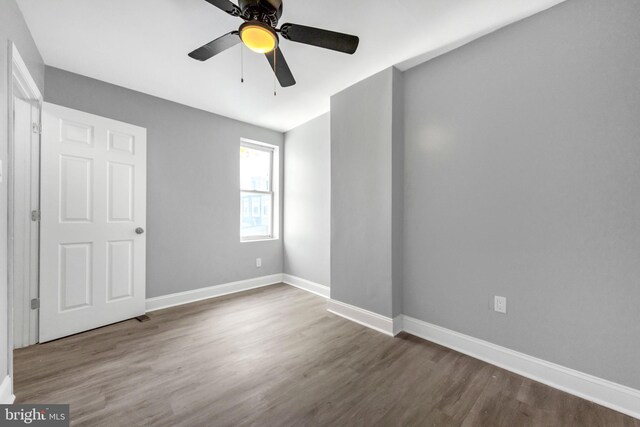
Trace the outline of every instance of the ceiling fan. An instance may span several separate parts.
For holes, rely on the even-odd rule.
[[[355,36],[296,24],[285,23],[278,29],[276,28],[283,11],[282,0],[239,0],[237,5],[228,0],[204,0],[212,5],[233,16],[239,17],[245,21],[238,29],[220,37],[189,53],[189,57],[202,61],[206,60],[242,42],[251,50],[265,55],[282,87],[287,87],[297,84],[279,46],[279,40],[278,33],[287,40],[315,46],[349,54],[355,53],[359,43],[359,38]]]

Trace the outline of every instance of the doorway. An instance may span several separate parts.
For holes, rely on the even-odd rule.
[[[38,305],[38,296],[39,194],[39,135],[40,107],[38,103],[26,98],[20,93],[14,91],[13,102],[13,139],[11,161],[11,170],[10,195],[13,207],[10,211],[9,220],[13,230],[10,241],[12,257],[11,269],[13,288],[14,328],[13,326],[14,349],[28,346],[37,343]]]
[[[0,176],[7,179],[8,196],[7,249],[8,316],[7,372],[13,377],[13,349],[34,344],[38,341],[38,314],[37,310],[39,286],[38,268],[39,238],[38,214],[39,210],[39,186],[40,120],[42,104],[42,95],[15,45],[9,41],[7,58],[10,65],[8,79],[8,158],[4,175],[0,170]]]

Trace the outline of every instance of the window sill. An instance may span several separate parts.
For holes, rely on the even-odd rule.
[[[271,238],[261,238],[253,239],[241,240],[240,243],[250,243],[263,242],[276,241],[281,239],[277,238],[269,237]]]

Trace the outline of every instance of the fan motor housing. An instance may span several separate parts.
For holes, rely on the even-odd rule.
[[[251,20],[257,20],[265,23],[273,27],[277,26],[279,18],[282,16],[283,8],[282,0],[239,0],[238,3],[244,17]]]

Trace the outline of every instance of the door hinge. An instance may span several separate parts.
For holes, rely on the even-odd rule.
[[[39,298],[35,298],[31,300],[31,309],[33,310],[40,309],[40,300]]]
[[[41,219],[41,214],[40,210],[33,210],[31,213],[31,220],[34,222],[39,222]]]
[[[41,134],[41,125],[38,123],[34,123],[36,122],[32,123],[32,132],[36,134]]]

